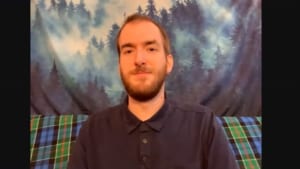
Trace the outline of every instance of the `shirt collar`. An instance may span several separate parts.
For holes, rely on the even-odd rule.
[[[156,131],[160,131],[164,124],[166,117],[167,119],[168,111],[169,104],[166,98],[165,101],[163,105],[158,111],[158,112],[154,114],[151,118],[143,122],[136,117],[128,108],[128,99],[126,98],[122,105],[122,111],[121,111],[125,124],[127,132],[130,133],[136,129],[141,123],[145,123],[154,130]]]

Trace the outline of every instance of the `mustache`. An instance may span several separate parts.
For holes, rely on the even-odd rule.
[[[150,68],[146,67],[142,66],[144,67],[137,67],[134,69],[130,71],[130,74],[145,73],[151,73],[152,72]]]

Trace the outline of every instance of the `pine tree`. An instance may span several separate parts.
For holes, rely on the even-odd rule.
[[[86,106],[91,113],[101,110],[109,106],[110,101],[109,100],[108,96],[105,91],[103,86],[98,87],[96,78],[93,79],[95,80],[89,80],[84,95],[84,102]]]
[[[51,11],[56,11],[57,9],[57,4],[55,0],[51,0],[51,2],[48,10]]]
[[[94,47],[97,48],[99,47],[99,45],[97,41],[97,39],[94,34],[91,39],[91,42]]]
[[[160,21],[159,21],[160,23],[165,29],[169,36],[171,35],[171,19],[166,9],[163,8],[160,12]]]
[[[184,13],[182,13],[184,9],[184,4],[177,0],[175,3],[170,9],[171,14],[172,18],[171,17],[172,21],[172,27],[173,27],[177,28],[182,29],[183,27],[181,23],[181,22],[184,18],[182,17],[184,17]]]
[[[67,5],[66,0],[59,0],[57,5],[58,13],[59,17],[64,17],[66,15],[67,9]]]
[[[88,34],[89,32],[91,17],[90,13],[85,7],[85,5],[84,0],[80,0],[80,2],[76,7],[76,20],[78,24],[78,26],[81,31],[82,36],[84,36]]]
[[[44,87],[44,90],[43,90],[45,98],[50,106],[52,107],[55,114],[64,114],[69,113],[71,107],[70,106],[71,99],[69,95],[67,94],[63,84],[60,78],[59,72],[57,68],[56,62],[54,60],[53,65],[47,81]]]
[[[156,21],[158,22],[159,21],[159,17],[158,17],[156,8],[154,2],[154,0],[148,0],[148,3],[145,11],[146,15],[150,17]]]
[[[195,0],[185,0],[185,15],[184,15],[186,19],[183,21],[186,21],[184,25],[184,27],[190,27],[190,31],[197,36],[197,35],[201,34],[203,25],[204,18],[203,15],[204,15],[202,10],[197,1]]]
[[[105,18],[104,16],[106,15],[105,10],[103,7],[103,3],[102,5],[101,1],[98,1],[98,3],[96,7],[94,21],[94,26],[96,26],[96,27],[102,24]]]
[[[33,28],[32,31],[36,30],[40,30],[42,27],[42,20],[39,8],[36,6],[35,14],[35,18],[33,22],[32,27]]]
[[[101,38],[98,44],[98,48],[100,51],[104,48],[105,44]]]
[[[115,45],[115,42],[117,34],[120,28],[118,24],[114,23],[111,28],[109,32],[108,36],[107,40],[108,38],[108,46],[113,53],[115,54],[117,53]]]
[[[39,9],[44,11],[46,8],[45,0],[39,0],[37,4],[38,8]]]
[[[95,69],[94,55],[93,48],[95,47],[92,43],[92,42],[91,40],[88,44],[86,55],[86,59],[88,67],[89,70],[92,71],[94,70],[92,69]]]
[[[30,81],[30,99],[32,110],[29,112],[32,114],[54,114],[53,109],[54,108],[51,108],[45,99],[42,88],[43,88],[44,81],[43,77],[41,73],[41,69],[39,63],[31,63],[30,68],[31,68]]]
[[[137,9],[137,13],[139,14],[143,14],[143,10],[140,5],[139,5]]]
[[[67,11],[67,16],[71,19],[73,19],[75,10],[75,7],[73,1],[71,0],[69,3]]]

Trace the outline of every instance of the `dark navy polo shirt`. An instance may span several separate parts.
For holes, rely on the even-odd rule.
[[[77,137],[76,142],[72,148],[68,166],[68,169],[237,169],[238,166],[228,141],[223,130],[216,120],[216,116],[204,106],[192,106],[182,105],[166,100],[164,104],[157,113],[144,122],[139,120],[134,114],[129,111],[126,101],[122,104],[109,108],[104,111],[90,115],[87,121],[85,121],[80,130],[79,136]]]

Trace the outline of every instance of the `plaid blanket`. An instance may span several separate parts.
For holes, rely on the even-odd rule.
[[[236,159],[241,169],[261,169],[261,156],[262,152],[261,147],[261,124],[262,126],[261,116],[255,117],[233,117],[225,116],[223,117],[217,117],[217,121],[221,124],[229,140],[232,149],[236,157]]]
[[[49,116],[37,115],[32,115],[30,125],[30,168],[35,169],[66,169],[70,153],[70,149],[75,142],[76,138],[79,134],[79,130],[83,122],[87,119],[88,115],[61,115],[57,116],[53,115]],[[261,127],[262,123],[261,116],[253,117],[233,117],[225,116],[223,117],[217,117],[217,121],[223,126],[224,131],[229,139],[232,150],[234,153],[241,169],[261,169]]]

